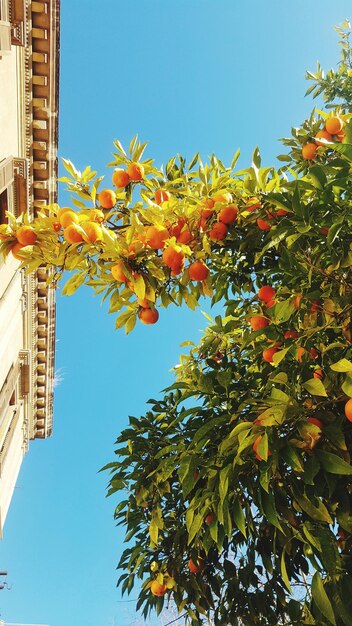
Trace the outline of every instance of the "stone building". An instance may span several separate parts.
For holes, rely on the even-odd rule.
[[[26,212],[31,219],[41,206],[56,201],[57,193],[58,93],[59,61],[59,0],[0,0],[0,223],[7,223],[6,210],[18,215]],[[52,434],[53,383],[54,377],[55,306],[53,289],[47,286],[47,272],[41,268],[34,274],[28,276],[19,268],[20,263],[10,254],[6,261],[0,258],[0,538],[22,461],[32,438],[44,439]]]

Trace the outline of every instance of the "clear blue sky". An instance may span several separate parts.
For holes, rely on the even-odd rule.
[[[304,98],[306,69],[314,69],[318,58],[326,68],[338,61],[337,38],[332,27],[347,17],[352,5],[349,0],[306,2],[211,0],[136,0],[132,2],[117,0],[62,0],[60,139],[59,152],[81,168],[88,164],[102,171],[111,157],[113,139],[117,137],[126,144],[135,133],[150,143],[149,154],[160,164],[177,151],[190,156],[198,150],[205,156],[213,152],[227,162],[239,146],[242,150],[241,166],[247,164],[257,142],[268,166],[281,149],[277,138],[289,135],[291,126],[299,124],[311,110],[312,101]],[[115,567],[122,549],[123,533],[113,525],[114,499],[105,499],[106,476],[96,472],[113,458],[114,441],[130,414],[138,416],[145,411],[145,401],[171,382],[170,368],[178,361],[179,345],[184,339],[197,339],[206,322],[201,314],[180,310],[162,311],[157,327],[138,326],[130,337],[114,330],[114,321],[87,289],[77,296],[57,299],[57,322],[56,367],[64,379],[55,393],[54,434],[50,440],[32,442],[18,481],[0,549],[0,566],[8,569],[12,590],[0,593],[0,610],[8,622],[40,623],[56,626],[125,626],[136,623],[133,603],[122,603],[116,583]]]

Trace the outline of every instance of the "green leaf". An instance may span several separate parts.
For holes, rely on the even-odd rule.
[[[265,461],[267,461],[268,457],[268,449],[269,451],[268,444],[268,437],[266,432],[265,432],[260,441],[257,448],[257,454]]]
[[[329,524],[334,523],[328,511],[323,503],[319,499],[315,498],[314,500],[318,500],[318,506],[316,506],[304,495],[298,492],[295,488],[293,491],[295,499],[300,506],[313,520],[318,521],[325,522]]]
[[[303,383],[303,386],[310,394],[318,396],[323,396],[327,397],[326,389],[325,389],[324,385],[321,380],[316,378],[313,378]]]
[[[64,286],[62,290],[62,294],[65,295],[70,296],[74,294],[77,290],[84,282],[86,277],[86,273],[78,273],[80,274],[76,274],[69,279]]]
[[[220,473],[219,480],[219,491],[220,501],[223,502],[226,496],[227,496],[229,484],[229,474],[233,465],[229,464],[223,468]]]
[[[330,367],[333,371],[340,372],[352,372],[352,362],[344,358],[331,365]]]
[[[235,523],[246,539],[247,536],[246,527],[244,514],[239,501],[240,500],[236,499],[233,504],[233,516]]]
[[[336,623],[332,606],[324,588],[323,582],[320,576],[319,572],[316,572],[313,577],[311,586],[312,590],[312,596],[315,603],[322,615],[326,617],[333,626],[336,626]]]
[[[289,593],[292,593],[292,591],[287,573],[287,571],[285,561],[285,550],[282,551],[281,560],[281,575],[287,589]]]
[[[345,380],[341,386],[342,391],[348,396],[351,398],[352,398],[352,374],[347,373]]]
[[[277,324],[282,323],[288,321],[294,312],[295,308],[294,304],[291,299],[280,302],[274,306],[274,319]],[[273,356],[276,356],[285,350],[288,351],[288,348],[283,350],[279,351]],[[280,362],[274,360],[275,364],[276,363]]]
[[[278,516],[275,505],[275,499],[272,493],[269,494],[264,491],[263,490],[261,498],[262,500],[263,511],[268,521],[282,532],[283,530],[278,518]]]
[[[333,474],[344,475],[352,475],[352,466],[336,455],[322,450],[316,450],[316,454],[324,470],[328,472]]]

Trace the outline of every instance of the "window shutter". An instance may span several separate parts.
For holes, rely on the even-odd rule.
[[[14,166],[13,157],[8,157],[0,162],[0,194],[13,184],[14,178]]]
[[[0,56],[9,53],[11,50],[11,24],[7,22],[1,21],[0,22]]]

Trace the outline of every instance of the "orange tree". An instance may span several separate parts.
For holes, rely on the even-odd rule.
[[[137,580],[141,586],[138,603],[146,616],[152,608],[159,611],[170,597],[194,626],[211,617],[216,624],[261,625],[291,624],[350,625],[352,612],[352,517],[351,510],[352,468],[350,458],[352,443],[352,299],[352,173],[352,66],[348,23],[340,29],[342,58],[336,71],[308,73],[312,84],[308,91],[323,97],[324,111],[316,110],[284,143],[290,150],[279,157],[282,167],[261,167],[259,151],[255,150],[250,168],[236,172],[237,152],[228,168],[214,155],[205,166],[197,153],[189,165],[179,154],[158,170],[150,159],[142,160],[145,145],[133,139],[128,154],[116,140],[111,189],[98,190],[102,179],[88,167],[79,173],[69,161],[63,161],[68,174],[64,179],[72,193],[72,207],[46,206],[30,224],[25,215],[0,227],[1,247],[5,255],[14,254],[30,272],[43,264],[52,269],[51,280],[56,284],[67,269],[71,274],[62,291],[70,296],[83,283],[108,300],[110,313],[118,313],[115,326],[131,331],[137,319],[146,324],[157,323],[160,307],[183,303],[195,309],[202,294],[224,303],[224,314],[211,323],[198,347],[193,345],[176,370],[176,381],[163,398],[152,402],[151,410],[140,419],[130,418],[130,426],[118,436],[117,459],[107,467],[111,470],[109,494],[123,490],[127,497],[116,507],[115,518],[125,528],[128,545],[120,560],[122,590],[130,592]]]

